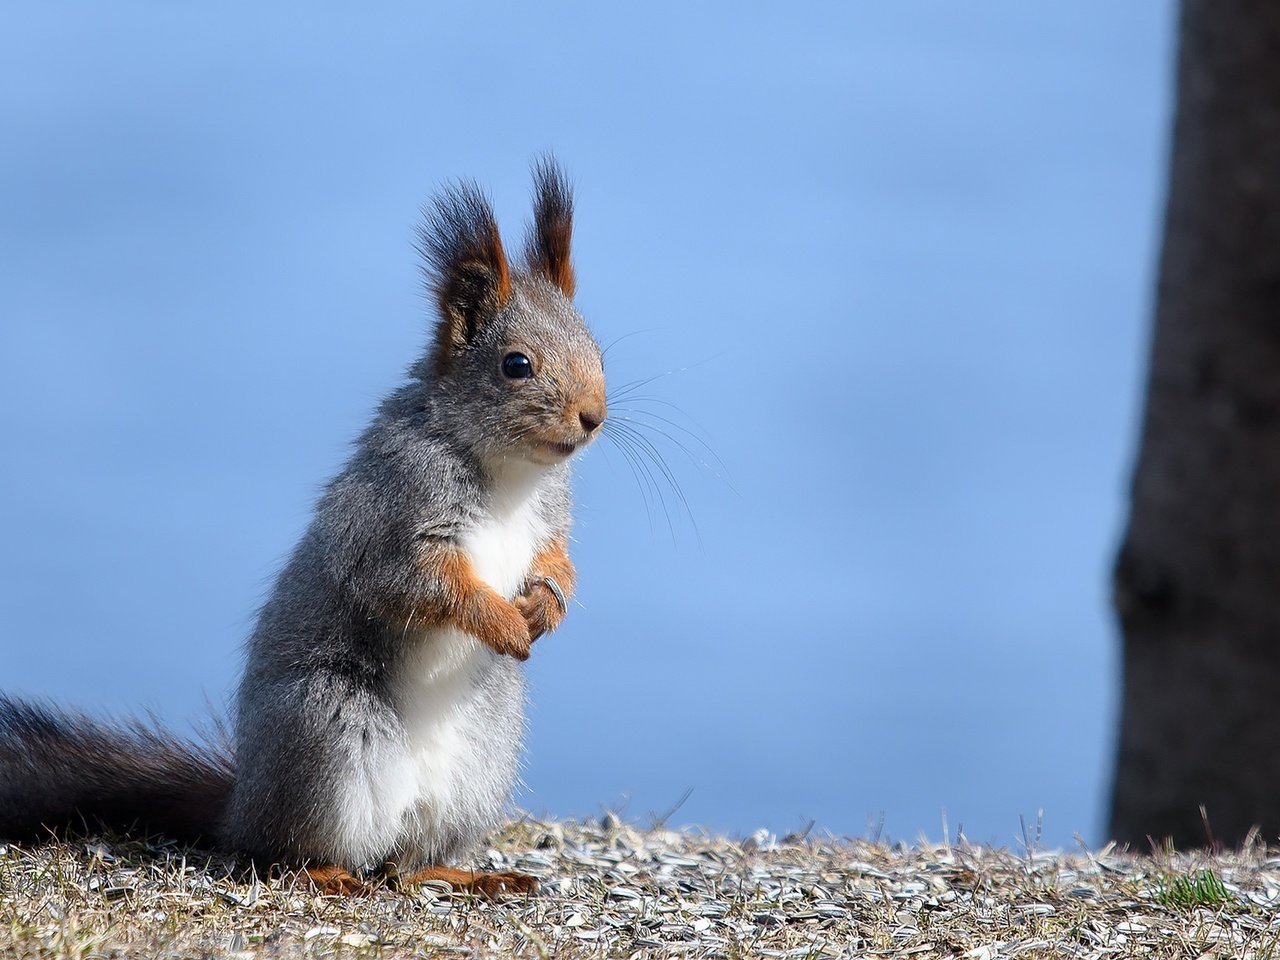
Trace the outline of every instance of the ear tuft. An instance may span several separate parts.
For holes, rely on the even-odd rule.
[[[452,354],[472,339],[478,327],[504,306],[511,296],[510,271],[490,202],[473,182],[463,181],[443,191],[424,212],[416,246],[423,258],[423,270],[429,289],[437,299],[440,317],[436,340],[436,358],[444,366]]]
[[[534,178],[534,220],[526,245],[525,257],[530,270],[543,276],[558,287],[566,296],[572,297],[576,288],[576,280],[571,260],[573,205],[572,190],[565,174],[553,156],[547,155],[535,162],[533,170]]]

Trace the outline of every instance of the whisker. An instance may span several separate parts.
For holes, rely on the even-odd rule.
[[[623,407],[621,412],[654,418],[687,435],[709,454],[719,468],[719,471],[700,458],[679,439],[657,425],[622,415],[616,418],[638,427],[652,430],[681,450],[693,463],[728,485],[734,493],[740,495],[733,481],[728,467],[711,446],[696,433],[674,420],[649,411]]]
[[[678,373],[684,373],[714,361],[726,355],[728,351],[722,352],[692,364],[670,370],[644,378],[629,382],[616,389],[612,395],[607,395],[606,399],[609,403],[616,399],[624,399],[634,390],[656,381]]]
[[[692,424],[700,430],[705,430],[704,425],[677,404],[666,399],[649,395],[630,395],[625,398],[627,403],[636,403],[657,404],[668,408],[686,418]]]
[[[616,338],[603,348],[601,352],[602,357],[606,356],[613,347],[622,342],[633,337],[644,334],[653,332],[660,328],[654,327],[632,331]]]
[[[651,509],[650,511],[646,492],[641,484],[635,468],[628,462],[634,481],[642,496],[642,502],[644,503],[651,533],[653,529],[653,519]],[[608,446],[604,444],[599,444],[600,451],[611,471],[615,473],[617,472],[611,459],[608,454]],[[624,458],[626,457],[625,451],[622,451]],[[609,437],[610,441],[614,438]]]
[[[662,453],[650,440],[630,423],[624,420],[616,421],[614,429],[629,437],[639,451],[652,462],[682,506],[701,547],[702,541],[700,530],[683,490]]]
[[[649,529],[651,536],[655,531],[652,499],[649,488],[646,484],[652,485],[653,481],[652,477],[642,473],[642,465],[638,463],[636,454],[627,447],[615,433],[606,433],[606,438],[617,447],[627,461],[632,473],[635,482],[641,494],[645,508]]]
[[[625,430],[620,429],[620,425],[615,425],[611,438],[620,448],[627,451],[634,468],[645,480],[652,497],[662,509],[673,544],[676,542],[675,529],[666,497],[656,475],[650,465],[650,459],[637,439]]]
[[[655,482],[660,477],[671,491],[681,506],[685,515],[689,520],[699,546],[703,546],[700,530],[683,490],[662,454],[651,441],[632,428],[620,423],[615,426],[621,431],[628,434],[638,453],[656,469]],[[674,530],[672,530],[673,542],[675,541]],[[665,497],[661,498],[665,506]]]
[[[606,395],[606,402],[611,404],[619,400],[625,399],[636,390],[656,381],[671,375],[676,371],[667,371],[667,372],[631,381],[622,385]]]

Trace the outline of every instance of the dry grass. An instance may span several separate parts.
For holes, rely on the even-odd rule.
[[[320,898],[292,880],[259,881],[236,872],[234,863],[169,846],[139,842],[50,843],[32,847],[0,846],[0,957],[205,957],[209,956],[440,957],[949,957],[1276,957],[1280,960],[1280,862],[1259,845],[1234,854],[1133,856],[1114,851],[1018,854],[965,844],[908,847],[817,837],[736,841],[671,830],[639,831],[610,816],[598,823],[515,823],[500,834],[480,865],[537,873],[544,887],[538,897],[490,903],[429,888],[411,896],[385,891],[364,899]]]

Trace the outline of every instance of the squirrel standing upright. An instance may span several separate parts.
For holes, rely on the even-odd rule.
[[[437,197],[423,221],[419,247],[439,314],[433,343],[401,387],[384,400],[349,461],[322,494],[308,529],[280,574],[252,632],[234,718],[233,748],[190,745],[146,725],[118,726],[0,696],[0,838],[16,839],[77,822],[147,829],[305,870],[322,890],[344,894],[364,889],[358,871],[389,864],[404,883],[435,879],[481,893],[532,891],[534,879],[518,873],[477,873],[448,867],[497,824],[514,787],[524,727],[523,667],[533,641],[560,624],[576,576],[566,550],[570,521],[569,458],[598,436],[607,411],[601,350],[572,302],[576,282],[571,261],[572,195],[563,171],[550,158],[535,165],[535,210],[522,265],[508,262],[491,207],[474,185],[460,184]]]

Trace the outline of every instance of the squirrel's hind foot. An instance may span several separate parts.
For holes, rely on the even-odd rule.
[[[355,876],[346,869],[336,865],[324,865],[326,866],[306,867],[303,872],[317,892],[323,895],[346,896],[365,896],[373,893],[373,887]]]
[[[537,892],[538,882],[535,877],[517,872],[483,872],[439,866],[424,869],[410,875],[396,878],[399,889],[408,889],[429,881],[445,881],[456,891],[472,893],[492,898],[508,895],[529,895]]]

